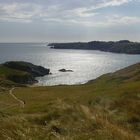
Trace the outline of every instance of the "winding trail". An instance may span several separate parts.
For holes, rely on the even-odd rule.
[[[9,93],[14,99],[20,103],[20,107],[23,108],[25,107],[25,102],[22,100],[16,97],[13,93],[13,90],[16,88],[13,88],[9,90]]]

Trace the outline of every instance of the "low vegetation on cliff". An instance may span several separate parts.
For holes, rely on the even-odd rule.
[[[11,61],[0,65],[0,84],[1,88],[3,86],[14,86],[12,85],[17,86],[15,85],[19,86],[21,84],[32,84],[36,82],[35,77],[43,76],[49,74],[50,70],[42,67],[43,66],[37,66],[27,62],[19,61]]]
[[[9,139],[14,140],[24,139],[31,140],[139,140],[140,136],[139,131],[140,133],[140,63],[134,65],[118,71],[114,73],[106,74],[94,80],[82,85],[64,86],[38,87],[20,87],[10,90],[1,91],[0,96],[0,139],[5,140]],[[15,96],[19,100],[15,100],[11,94]],[[22,102],[20,101],[24,101],[24,106],[21,106]]]

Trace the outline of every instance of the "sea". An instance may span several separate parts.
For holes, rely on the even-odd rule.
[[[0,43],[0,63],[3,63],[7,61],[25,61],[30,62],[36,65],[40,65],[44,67],[49,68],[52,74],[51,75],[47,75],[43,77],[37,77],[38,83],[39,86],[43,86],[64,85],[70,85],[83,84],[100,76],[106,73],[108,73],[116,71],[130,65],[140,62],[140,55],[136,55],[122,54],[106,52],[91,50],[83,50],[61,49],[50,49],[47,45],[49,44],[47,43]],[[73,72],[60,72],[59,69],[64,69],[73,70]]]

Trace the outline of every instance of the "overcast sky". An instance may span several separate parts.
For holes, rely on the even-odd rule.
[[[113,40],[128,39],[134,41],[140,41],[140,0],[0,0],[0,42],[45,42],[49,41],[50,42],[55,41],[59,42],[78,41],[105,40]]]

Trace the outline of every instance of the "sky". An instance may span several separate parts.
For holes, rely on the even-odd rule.
[[[60,42],[83,41],[102,40],[106,41],[111,40],[113,41],[125,39],[133,41],[140,41],[140,0],[0,0],[0,42]]]

